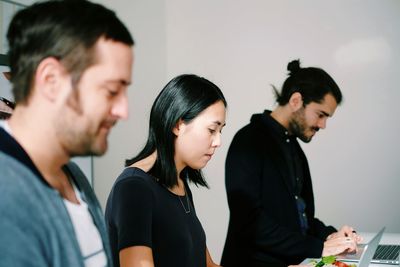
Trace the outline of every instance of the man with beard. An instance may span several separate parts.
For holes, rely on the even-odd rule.
[[[18,12],[11,21],[7,35],[9,46],[9,58],[13,91],[16,105],[11,118],[0,127],[0,266],[112,266],[111,254],[102,212],[98,201],[86,178],[78,167],[69,161],[72,156],[103,155],[107,148],[107,137],[111,129],[119,119],[125,119],[128,114],[127,88],[131,81],[133,57],[133,40],[128,30],[113,12],[100,5],[85,1],[50,1],[40,2]]]
[[[301,69],[299,59],[288,63],[289,76],[284,83],[280,94],[274,87],[278,104],[275,110],[253,115],[249,124],[240,130],[234,137],[229,149],[226,161],[226,187],[230,212],[230,221],[221,264],[225,267],[242,266],[252,267],[265,266],[286,266],[299,263],[306,258],[338,254],[345,251],[353,251],[360,238],[352,227],[344,226],[338,232],[333,226],[327,226],[314,216],[314,199],[310,173],[306,157],[297,141],[297,137],[304,142],[310,142],[317,130],[325,128],[327,119],[333,115],[337,106],[342,100],[341,91],[333,79],[323,69],[311,67]]]

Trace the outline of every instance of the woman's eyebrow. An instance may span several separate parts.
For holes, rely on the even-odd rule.
[[[212,123],[219,125],[217,126],[222,126],[220,125],[224,126],[227,124],[225,122],[223,123],[219,121],[215,121]]]

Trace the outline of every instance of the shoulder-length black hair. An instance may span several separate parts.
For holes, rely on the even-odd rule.
[[[150,117],[148,141],[142,151],[136,156],[131,159],[126,160],[126,167],[138,161],[147,157],[157,150],[157,159],[153,167],[149,173],[157,178],[158,182],[169,188],[178,185],[177,175],[177,171],[174,159],[175,149],[175,136],[172,130],[180,120],[188,123],[211,105],[221,100],[226,107],[227,103],[223,94],[219,88],[213,83],[206,79],[192,74],[183,74],[172,79],[162,90],[155,100],[152,107]],[[187,166],[180,174],[180,177],[188,180],[198,185],[208,187],[201,171],[193,169]]]

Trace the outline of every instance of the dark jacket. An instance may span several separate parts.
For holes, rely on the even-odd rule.
[[[314,216],[314,199],[311,179],[307,160],[297,141],[294,142],[299,149],[301,158],[304,163],[303,185],[300,194],[306,204],[306,215],[308,219],[309,229],[306,235],[302,234],[296,203],[296,197],[291,180],[288,163],[285,159],[282,149],[267,122],[269,111],[264,112],[266,113],[253,115],[249,124],[243,128],[235,135],[228,152],[225,169],[226,177],[226,187],[230,212],[230,218],[227,237],[222,257],[221,265],[225,267],[240,266],[286,266],[290,264],[296,264],[308,257],[320,257],[323,249],[323,243],[327,236],[336,230],[332,227],[327,227]]]

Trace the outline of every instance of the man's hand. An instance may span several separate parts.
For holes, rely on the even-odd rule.
[[[358,243],[362,241],[362,237],[357,234],[353,227],[352,227],[345,225],[337,232],[333,233],[332,234],[328,236],[326,240],[339,237],[349,237],[355,240],[356,243]]]
[[[322,253],[323,258],[324,256],[337,255],[346,252],[346,253],[356,251],[357,247],[357,242],[354,238],[337,235],[331,237],[324,242],[324,247]]]

